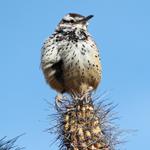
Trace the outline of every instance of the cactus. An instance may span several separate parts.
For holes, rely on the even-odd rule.
[[[15,143],[20,136],[18,136],[14,138],[9,140],[4,140],[7,138],[5,137],[1,139],[0,140],[0,150],[20,150],[24,148],[20,148],[16,146],[14,146]]]
[[[118,132],[115,131],[119,130],[114,126],[111,124],[112,116],[111,110],[115,107],[110,104],[104,105],[105,102],[101,100],[98,104],[95,104],[92,99],[91,95],[88,96],[88,102],[86,98],[81,100],[78,96],[77,98],[73,98],[73,96],[71,100],[65,100],[62,106],[62,109],[58,110],[57,111],[56,120],[57,118],[57,123],[55,126],[56,131],[57,135],[57,139],[61,141],[59,146],[60,150],[113,150],[115,149],[115,145],[119,143],[118,136]],[[54,131],[54,128],[50,128],[50,131]]]

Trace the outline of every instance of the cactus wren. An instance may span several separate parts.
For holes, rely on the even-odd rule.
[[[61,103],[62,94],[66,92],[72,95],[75,93],[82,97],[88,92],[96,89],[101,79],[101,66],[100,62],[99,53],[95,43],[92,39],[90,35],[87,30],[88,21],[94,16],[92,15],[86,17],[78,14],[70,13],[64,17],[58,25],[55,31],[45,42],[42,48],[41,66],[46,80],[49,85],[59,93],[56,97],[56,103],[58,107],[60,101]]]

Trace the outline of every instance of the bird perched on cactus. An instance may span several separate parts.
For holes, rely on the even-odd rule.
[[[89,92],[96,89],[101,79],[101,66],[99,54],[98,49],[95,43],[90,35],[88,31],[88,22],[94,15],[90,15],[86,17],[79,14],[69,13],[62,18],[55,31],[45,42],[42,48],[41,64],[44,75],[47,82],[50,86],[58,92],[58,94],[56,97],[56,104],[58,108],[63,98],[63,93],[69,93],[72,97],[75,93],[79,97],[85,99]]]

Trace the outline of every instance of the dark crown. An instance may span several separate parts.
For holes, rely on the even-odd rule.
[[[88,16],[86,17],[79,14],[74,13],[70,13],[66,15],[65,15],[61,21],[61,23],[86,23],[89,19],[93,17],[93,15]]]

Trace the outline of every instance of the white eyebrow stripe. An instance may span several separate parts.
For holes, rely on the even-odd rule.
[[[68,15],[64,17],[64,21],[65,20],[69,21],[70,19],[74,19]]]
[[[76,20],[81,20],[83,18],[76,16],[78,17],[75,17]]]

